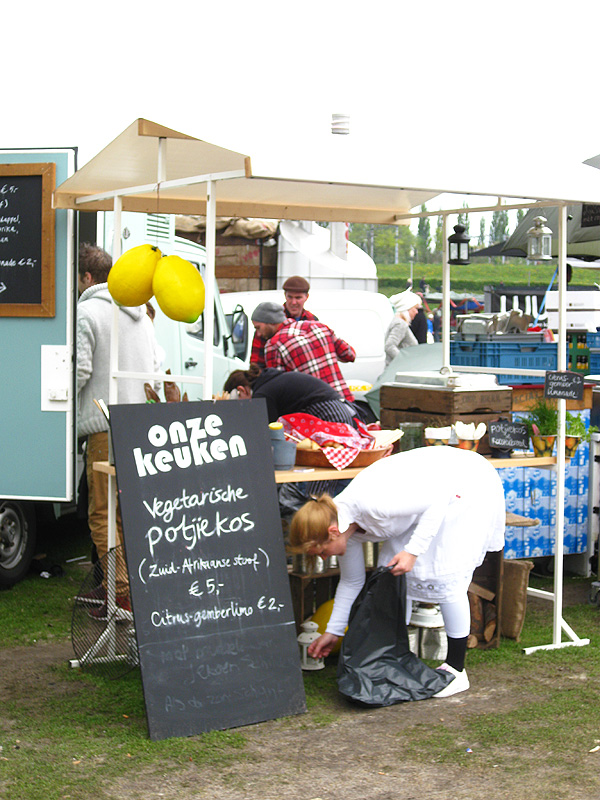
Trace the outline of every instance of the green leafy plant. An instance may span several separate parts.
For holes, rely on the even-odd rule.
[[[579,437],[582,442],[589,442],[591,434],[598,432],[598,428],[595,426],[591,426],[587,430],[583,420],[580,416],[574,415],[567,411],[566,412],[566,435],[569,436]]]
[[[558,412],[555,404],[548,401],[544,398],[540,396],[527,410],[528,416],[521,419],[526,426],[530,437],[535,436],[541,436],[556,435],[558,428]]]
[[[529,436],[545,436],[556,435],[558,431],[558,410],[555,402],[540,396],[527,410],[528,416],[520,419],[527,427]],[[578,437],[584,442],[589,442],[592,433],[598,432],[598,428],[592,425],[588,430],[582,417],[566,411],[566,435]]]

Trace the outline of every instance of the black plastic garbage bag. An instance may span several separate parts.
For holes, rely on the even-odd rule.
[[[429,667],[409,650],[408,634],[406,626],[406,585],[405,576],[394,576],[387,567],[381,567],[372,572],[354,603],[350,615],[348,629],[343,639],[338,662],[337,680],[340,693],[351,701],[370,706],[386,706],[402,702],[427,699],[445,687],[452,679],[452,674],[439,672]]]

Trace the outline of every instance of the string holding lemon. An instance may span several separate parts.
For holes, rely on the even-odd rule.
[[[156,266],[162,257],[161,251],[156,246],[145,244],[132,248],[121,255],[110,270],[107,281],[109,293],[117,304],[124,306],[137,306],[142,305],[149,301],[154,293],[152,284]]]
[[[204,282],[199,272],[192,263],[176,255],[162,257],[156,266],[152,283],[154,293],[157,303],[165,315],[174,320],[187,323],[194,323],[203,311],[205,304],[205,291]]]

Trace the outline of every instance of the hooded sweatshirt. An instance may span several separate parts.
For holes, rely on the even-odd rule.
[[[110,364],[110,337],[113,309],[112,300],[105,282],[91,286],[83,292],[79,299],[77,309],[77,379],[78,409],[78,436],[84,436],[108,430],[108,422],[92,400],[101,398],[108,404]],[[157,346],[153,325],[146,312],[146,306],[121,307],[119,311],[119,340],[118,369],[122,371],[157,372],[159,367]],[[145,403],[144,381],[140,379],[118,379],[118,403]]]

